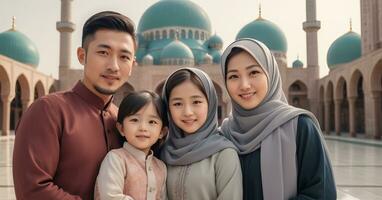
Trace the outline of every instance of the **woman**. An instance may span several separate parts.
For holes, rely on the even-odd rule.
[[[242,180],[240,164],[236,149],[233,144],[217,132],[218,125],[217,112],[218,101],[214,86],[207,74],[202,71],[195,68],[182,68],[169,76],[164,86],[163,93],[163,99],[168,109],[169,123],[169,137],[162,151],[162,159],[167,165],[168,173],[167,182],[168,199],[173,200],[238,200],[242,199]]]
[[[336,199],[336,190],[330,162],[324,141],[322,137],[318,122],[313,114],[305,110],[289,106],[282,90],[281,79],[277,64],[272,54],[266,46],[260,42],[252,39],[241,39],[229,45],[222,55],[221,65],[227,90],[232,100],[232,114],[223,122],[221,130],[226,137],[233,142],[239,150],[239,155],[243,176],[243,199],[262,199],[271,200],[294,199]]]

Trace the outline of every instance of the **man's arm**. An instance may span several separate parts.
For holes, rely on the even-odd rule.
[[[32,104],[22,117],[16,131],[13,156],[13,175],[16,197],[21,200],[26,199],[38,199],[42,200],[49,199],[82,199],[78,196],[75,196],[65,192],[63,188],[58,187],[53,181],[59,161],[60,147],[60,139],[62,127],[62,115],[54,101],[49,97],[43,97]]]

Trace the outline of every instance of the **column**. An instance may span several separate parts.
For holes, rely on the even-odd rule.
[[[381,91],[373,91],[371,95],[371,104],[372,108],[370,110],[369,108],[371,120],[370,118],[371,125],[372,129],[372,134],[375,139],[381,139],[381,125],[382,121],[381,116]],[[365,104],[365,108],[367,106],[369,106]],[[365,122],[366,120],[366,116],[365,117]],[[365,114],[366,115],[366,111]]]
[[[356,97],[348,97],[349,107],[349,132],[351,137],[356,137],[355,126],[355,107]]]
[[[2,96],[1,99],[3,104],[2,123],[2,128],[1,126],[2,134],[0,135],[9,135],[10,127],[10,115],[11,101],[9,97],[10,96]]]
[[[326,100],[325,103],[325,120],[324,118],[325,124],[325,133],[328,135],[330,135],[330,101]]]
[[[335,99],[334,103],[335,107],[335,129],[336,135],[340,135],[341,133],[340,119],[341,105],[342,99]]]

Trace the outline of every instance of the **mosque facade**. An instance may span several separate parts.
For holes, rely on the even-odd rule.
[[[292,66],[288,66],[287,55],[288,44],[285,35],[279,27],[259,14],[258,18],[250,22],[237,32],[236,38],[254,38],[266,44],[275,57],[282,77],[283,89],[290,104],[312,111],[318,118],[325,133],[334,135],[349,134],[354,137],[381,138],[382,126],[381,120],[382,106],[382,4],[376,0],[361,1],[361,35],[351,30],[334,41],[327,52],[327,61],[330,71],[325,77],[319,78],[317,35],[322,23],[316,18],[316,0],[306,0],[306,21],[301,24],[306,33],[307,63],[303,63],[298,59],[293,62]],[[149,89],[160,93],[165,80],[170,73],[182,66],[192,66],[204,70],[211,76],[218,94],[219,104],[218,115],[220,121],[230,113],[230,101],[223,82],[220,69],[220,59],[223,49],[223,40],[216,33],[212,33],[212,24],[207,14],[201,7],[189,0],[162,0],[155,3],[144,12],[137,26],[138,49],[136,55],[138,66],[134,67],[132,75],[115,96],[115,103],[119,104],[123,96],[134,90]],[[71,35],[75,28],[71,18],[71,0],[61,0],[61,20],[56,24],[60,35],[60,51],[59,76],[58,80],[36,70],[39,58],[38,51],[26,35],[13,28],[0,34],[0,127],[3,136],[9,134],[9,130],[13,130],[25,110],[35,99],[52,92],[70,89],[82,76],[84,70],[74,69],[70,66]]]

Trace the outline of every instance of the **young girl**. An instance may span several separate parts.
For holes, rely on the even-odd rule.
[[[329,159],[324,140],[322,138],[318,122],[313,114],[307,111],[293,107],[288,104],[283,91],[278,66],[272,54],[266,46],[260,42],[250,39],[241,39],[228,46],[222,56],[222,69],[227,90],[232,100],[232,113],[223,123],[221,128],[224,135],[234,143],[239,150],[243,179],[244,199],[265,199],[275,200],[298,199],[322,199],[329,200],[336,199],[336,188]]]
[[[182,68],[169,76],[164,86],[163,93],[163,99],[169,110],[169,137],[162,150],[162,158],[166,162],[168,169],[167,184],[169,200],[225,200],[238,200],[242,199],[242,181],[240,165],[237,153],[233,144],[225,138],[217,133],[218,122],[217,115],[218,102],[216,92],[213,84],[207,74],[195,68]]]
[[[120,104],[117,120],[117,127],[121,135],[127,139],[122,148],[110,151],[106,156],[101,165],[95,188],[95,199],[108,200],[118,199],[135,200],[143,200],[166,199],[166,193],[165,185],[166,177],[166,167],[163,162],[154,157],[151,147],[160,141],[157,140],[164,137],[166,133],[166,114],[161,99],[156,93],[146,91],[134,92],[127,95]]]

